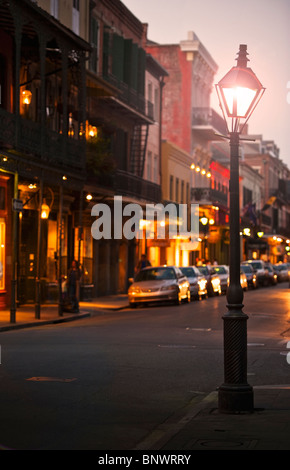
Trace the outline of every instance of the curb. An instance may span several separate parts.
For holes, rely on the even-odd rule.
[[[65,317],[54,318],[50,320],[43,320],[35,321],[24,323],[13,324],[0,327],[0,332],[23,329],[28,328],[42,326],[50,324],[54,324],[63,323],[76,320],[85,318],[91,316],[91,313],[87,312],[83,313],[81,313],[73,316]]]

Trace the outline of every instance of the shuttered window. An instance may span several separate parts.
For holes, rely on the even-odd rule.
[[[109,41],[110,37],[108,32],[106,30],[103,35],[103,74],[105,77],[109,75],[109,53],[110,55]]]
[[[98,38],[99,28],[98,23],[96,19],[92,17],[91,20],[90,38],[90,42],[92,47],[92,51],[90,55],[90,70],[94,72],[97,72],[98,62]]]
[[[114,33],[113,37],[112,52],[113,56],[112,61],[112,72],[115,77],[120,81],[124,81],[124,38]]]

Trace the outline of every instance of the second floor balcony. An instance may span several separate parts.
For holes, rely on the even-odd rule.
[[[142,203],[142,202],[149,203],[161,203],[161,186],[155,183],[146,180],[129,172],[117,169],[109,174],[102,174],[89,179],[89,183],[92,187],[95,185],[109,191],[115,195],[135,199]]]
[[[17,152],[23,152],[24,155],[33,155],[37,159],[39,164],[43,163],[66,169],[78,171],[84,170],[85,164],[85,140],[77,140],[45,128],[40,123],[25,119],[0,108],[0,140],[8,150],[12,149]]]
[[[214,140],[215,134],[215,133],[223,135],[227,135],[227,131],[225,123],[223,118],[213,109],[209,107],[194,107],[192,111],[192,125],[193,129],[201,132],[206,133],[211,136],[211,140]],[[218,135],[215,139],[218,140]]]

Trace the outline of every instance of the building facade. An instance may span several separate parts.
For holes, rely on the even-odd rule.
[[[164,90],[163,101],[162,133],[163,139],[187,153],[191,160],[189,164],[191,204],[199,204],[199,218],[204,220],[205,215],[211,223],[206,226],[200,225],[200,238],[199,246],[191,254],[189,263],[194,263],[196,258],[202,259],[215,258],[223,253],[222,259],[228,259],[227,246],[220,242],[220,247],[216,248],[216,242],[222,240],[226,232],[225,226],[228,212],[228,174],[225,168],[226,177],[222,175],[221,167],[213,162],[211,147],[212,142],[221,140],[220,134],[225,134],[226,130],[223,120],[210,106],[210,98],[217,66],[209,53],[194,32],[189,32],[187,39],[177,44],[162,45],[149,42],[147,44],[147,51],[155,57],[166,69],[169,75],[165,80],[166,85]],[[221,178],[227,179],[220,183]],[[223,224],[222,228],[216,224]],[[178,178],[175,174],[174,178]]]
[[[261,135],[255,136],[255,143],[251,145],[247,145],[244,150],[244,154],[245,162],[253,168],[259,177],[263,177],[263,190],[261,196],[261,207],[257,214],[257,223],[254,244],[254,249],[255,256],[269,260],[273,263],[284,261],[288,259],[290,234],[289,226],[290,220],[290,198],[288,189],[290,173],[288,168],[280,158],[279,150],[275,142],[264,140]],[[257,245],[257,232],[258,234],[259,243]]]
[[[38,315],[41,301],[50,296],[58,295],[58,287],[62,275],[66,270],[73,251],[72,241],[74,228],[73,222],[75,209],[78,205],[85,177],[84,141],[81,131],[85,122],[85,62],[90,50],[89,45],[49,15],[35,3],[27,0],[21,2],[0,2],[1,68],[1,164],[0,168],[1,188],[1,262],[3,271],[0,293],[2,307],[10,305],[14,316],[16,305],[34,301]],[[76,132],[70,132],[72,124]]]

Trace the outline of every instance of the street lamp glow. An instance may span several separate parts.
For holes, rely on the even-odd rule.
[[[216,90],[218,95],[220,106],[227,125],[228,126],[226,118],[230,118],[232,122],[231,132],[241,131],[240,126],[240,119],[244,120],[243,128],[260,100],[265,90],[265,89],[252,70],[247,65],[248,60],[247,45],[240,45],[237,61],[237,66],[231,68],[231,69],[219,82],[216,86]]]
[[[236,116],[241,118],[245,118],[248,112],[255,97],[257,92],[248,88],[236,87],[232,89],[228,88],[224,88],[223,92],[227,108],[227,112],[228,116]]]
[[[44,219],[48,219],[50,210],[49,206],[46,204],[45,199],[41,207],[41,218]]]
[[[32,97],[32,92],[31,94],[30,90],[23,90],[22,93],[22,101],[24,105],[30,105]]]

